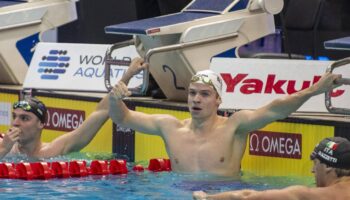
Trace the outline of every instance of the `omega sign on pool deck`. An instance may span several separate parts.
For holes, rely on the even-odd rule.
[[[56,108],[48,107],[47,110],[47,120],[45,124],[45,129],[55,130],[62,131],[66,131],[66,132],[74,130],[80,126],[83,122],[85,119],[85,111],[79,110],[64,109],[60,108]]]
[[[249,154],[252,155],[263,156],[274,157],[278,157],[298,159],[302,159],[302,135],[297,133],[283,133],[277,132],[259,131],[255,131],[250,133],[249,138]]]

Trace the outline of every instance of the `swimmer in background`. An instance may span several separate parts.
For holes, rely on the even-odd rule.
[[[41,140],[41,136],[45,123],[47,112],[45,105],[37,99],[32,97],[28,99],[16,102],[13,106],[11,127],[5,134],[1,134],[0,141],[0,158],[2,158],[8,154],[23,154],[33,158],[48,158],[66,154],[73,152],[79,151],[87,145],[88,145],[103,125],[109,119],[108,110],[109,93],[98,103],[97,107],[78,128],[59,137],[48,143],[43,143]],[[127,84],[132,77],[137,74],[146,67],[142,59],[138,58],[133,59],[128,69],[123,76],[121,80]]]
[[[193,193],[193,199],[200,200],[221,200],[225,199],[238,200],[262,200],[266,199],[271,200],[281,200],[279,199],[288,200],[327,200],[331,199],[338,200],[346,200],[350,199],[350,143],[347,139],[339,137],[332,138],[326,138],[319,143],[311,154],[310,157],[313,162],[312,174],[314,173],[317,188],[311,188],[304,186],[292,186],[282,189],[260,191],[250,190],[244,190],[230,191],[211,195],[201,191],[197,191]]]
[[[309,88],[303,90],[287,96],[279,98],[264,106],[255,110],[242,110],[235,113],[229,117],[222,117],[217,114],[218,108],[221,103],[221,96],[222,82],[220,76],[209,70],[199,72],[191,78],[188,94],[188,108],[192,118],[180,120],[173,116],[164,114],[150,114],[129,110],[122,99],[130,94],[126,86],[122,81],[117,84],[111,92],[110,99],[110,116],[113,122],[121,126],[131,128],[142,133],[160,136],[164,140],[166,149],[172,165],[172,170],[176,172],[201,174],[202,173],[216,176],[229,177],[239,177],[241,161],[246,147],[247,135],[252,131],[262,128],[266,125],[276,120],[285,118],[290,114],[295,111],[305,102],[313,96],[324,93],[340,85],[334,84],[335,80],[342,77],[339,75],[328,73],[324,74],[320,80]]]

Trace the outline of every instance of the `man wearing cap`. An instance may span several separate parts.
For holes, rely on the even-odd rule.
[[[30,98],[14,103],[13,107],[11,127],[5,134],[0,134],[0,159],[9,154],[24,154],[36,158],[46,158],[61,155],[80,150],[90,143],[90,142],[109,117],[108,112],[108,94],[99,103],[96,109],[78,128],[55,139],[49,143],[43,143],[41,140],[41,133],[45,123],[46,113],[46,107],[42,102],[35,98]],[[127,84],[133,75],[137,74],[147,66],[143,61],[143,59],[137,58],[132,61],[127,71],[124,75],[121,80]]]
[[[221,96],[222,82],[220,77],[212,71],[207,70],[199,72],[192,77],[188,92],[188,106],[191,118],[180,120],[172,116],[163,114],[154,114],[152,115],[134,111],[128,109],[121,99],[129,94],[126,87],[121,81],[115,86],[111,92],[110,99],[110,117],[116,124],[136,130],[147,134],[158,135],[164,140],[166,149],[171,162],[173,171],[179,172],[202,173],[228,177],[239,177],[240,171],[240,164],[246,146],[247,136],[249,132],[262,128],[269,123],[279,119],[283,119],[296,110],[306,101],[311,97],[325,92],[337,86],[332,82],[341,76],[327,73],[314,85],[309,88],[285,97],[277,99],[267,105],[255,110],[244,110],[237,112],[229,117],[224,117],[217,115],[218,108],[221,102]]]
[[[314,173],[317,188],[309,188],[305,186],[293,186],[281,189],[261,191],[249,190],[244,190],[232,191],[209,195],[202,191],[193,192],[193,198],[200,200],[207,200],[211,199],[215,200],[226,199],[239,200],[243,199],[248,200],[263,200],[261,199],[277,200],[281,199],[286,200],[320,200],[324,199],[327,200],[331,199],[336,200],[346,200],[350,199],[350,143],[347,139],[339,137],[332,138],[326,138],[319,143],[315,148],[310,157],[313,162],[313,166],[312,173]]]

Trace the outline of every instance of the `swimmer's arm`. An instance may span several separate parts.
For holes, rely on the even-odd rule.
[[[121,80],[113,89],[110,94],[109,98],[109,102],[110,106],[109,115],[113,121],[115,123],[121,126],[130,128],[147,134],[160,135],[163,133],[162,126],[170,125],[169,121],[173,121],[172,117],[168,115],[152,115],[140,112],[133,111],[128,109],[128,108],[122,100],[125,97],[131,94],[126,86],[125,81]],[[137,60],[134,65],[138,65],[140,70],[148,67],[148,64],[144,63],[142,59]]]
[[[80,151],[83,148],[90,143],[99,130],[108,119],[109,118],[108,113],[108,94],[99,102],[95,111],[90,114],[87,118],[78,128],[59,137],[52,141],[49,146],[49,148],[57,152],[53,154],[61,155],[76,151]]]
[[[246,110],[240,111],[233,115],[232,118],[239,122],[238,128],[238,132],[244,133],[248,133],[251,131],[259,129],[272,122],[281,119],[285,118],[293,112],[294,112],[309,99],[313,96],[323,93],[332,89],[340,85],[334,85],[334,81],[340,77],[339,75],[329,73],[325,73],[322,77],[316,84],[308,88],[290,95],[280,98],[276,99],[270,103],[256,110]]]
[[[202,191],[197,191],[193,193],[193,199],[198,200],[236,200],[251,199],[249,198],[257,193],[257,191],[251,190],[240,190],[238,191],[231,191],[223,192],[215,194],[208,194]]]
[[[237,191],[231,191],[223,192],[215,194],[208,194],[202,191],[197,191],[193,193],[193,199],[200,200],[239,200],[248,199],[253,195],[257,193],[257,191],[251,190],[241,190]]]
[[[62,136],[53,141],[50,146],[55,149],[62,151],[57,154],[65,154],[76,151],[80,151],[83,148],[90,143],[99,130],[109,118],[109,93],[99,102],[94,112],[91,113],[88,117],[77,129]],[[132,59],[132,61],[128,69],[121,79],[123,81],[127,84],[133,76],[138,73],[147,66],[143,63],[143,59],[139,58]]]
[[[214,194],[207,194],[201,191],[195,192],[193,194],[193,199],[212,200],[224,200],[228,199],[233,200],[278,200],[282,199],[285,200],[294,200],[309,199],[306,197],[311,197],[312,190],[306,187],[302,186],[293,186],[283,189],[279,189],[260,191],[250,190],[244,189],[246,190],[231,191]]]
[[[146,63],[145,64],[144,59],[140,58],[134,58],[131,62],[127,70],[123,76],[120,81],[124,83],[125,85],[129,85],[128,84],[131,78],[135,75],[139,73],[143,70],[149,67],[148,63]]]
[[[127,127],[132,129],[138,131],[148,134],[157,135],[162,135],[162,126],[165,126],[167,124],[171,125],[171,118],[169,115],[155,114],[148,114],[131,110],[127,108],[127,107],[121,99],[117,99],[111,95],[110,100],[110,110],[109,114],[113,122],[123,127]]]

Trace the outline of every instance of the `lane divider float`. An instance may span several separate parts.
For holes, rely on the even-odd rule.
[[[69,162],[60,161],[50,162],[35,162],[31,163],[27,162],[13,163],[0,163],[0,178],[7,179],[21,179],[26,180],[41,179],[45,180],[53,178],[66,178],[83,177],[91,175],[110,175],[127,174],[128,172],[127,164],[126,160],[117,159],[108,161],[104,160],[92,160],[89,167],[85,161],[78,161],[74,160]],[[142,172],[146,169],[153,172],[171,171],[171,164],[169,159],[161,159],[150,159],[149,163],[148,168],[144,168],[141,164],[137,164],[133,166],[132,170],[138,172]]]

